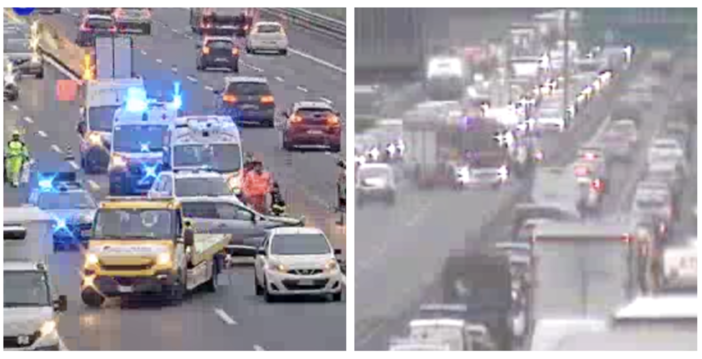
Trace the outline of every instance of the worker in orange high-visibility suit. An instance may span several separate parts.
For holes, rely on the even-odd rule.
[[[258,161],[255,165],[253,170],[248,172],[244,178],[243,189],[244,194],[248,203],[252,208],[260,213],[267,213],[267,196],[270,192],[271,184],[271,176],[269,172],[263,170],[263,164]]]

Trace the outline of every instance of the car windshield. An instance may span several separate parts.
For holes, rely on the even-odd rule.
[[[91,28],[102,29],[108,29],[112,27],[113,26],[113,22],[111,19],[93,18],[92,19],[88,19],[86,22],[87,26]]]
[[[94,238],[147,239],[168,239],[175,237],[175,215],[173,210],[115,209],[101,209],[96,213]]]
[[[4,39],[4,53],[8,53],[30,52],[30,44],[28,39],[22,38],[15,39]]]
[[[46,193],[43,193],[39,196],[38,207],[43,210],[59,210],[82,209],[92,209],[96,208],[96,204],[86,192],[68,192],[64,193],[60,192],[50,192]]]
[[[174,168],[193,167],[204,167],[222,173],[228,173],[240,170],[241,166],[241,149],[239,145],[234,143],[220,144],[207,145],[199,144],[175,146],[174,153]]]
[[[168,127],[163,125],[122,125],[114,128],[113,145],[113,150],[117,152],[135,153],[142,152],[155,152],[162,151],[167,141]]]
[[[233,43],[229,41],[219,40],[213,40],[215,41],[211,41],[207,42],[207,47],[211,48],[212,49],[232,49],[233,45]]]
[[[327,109],[317,109],[303,108],[297,110],[296,114],[304,119],[324,119],[332,116],[335,114],[331,110]]]
[[[258,28],[258,32],[261,33],[277,33],[281,32],[281,28],[279,25],[271,24],[267,24],[263,25],[259,25]]]
[[[659,150],[674,150],[678,149],[677,143],[670,141],[671,142],[665,141],[667,142],[656,142],[654,145],[654,149]]]
[[[638,208],[643,209],[654,209],[659,208],[665,206],[665,201],[661,198],[645,198],[641,199],[638,199],[636,202]]]
[[[546,117],[558,117],[561,115],[561,111],[557,108],[543,108],[545,109],[541,109],[540,112],[541,116]]]
[[[266,95],[270,94],[270,90],[268,85],[264,83],[252,82],[237,82],[235,83],[230,83],[226,90],[227,94],[238,95]]]
[[[271,248],[271,255],[319,255],[331,253],[331,249],[327,240],[323,234],[278,234],[273,237]]]
[[[223,178],[218,177],[208,178],[200,178],[195,177],[191,178],[180,178],[176,179],[176,197],[183,197],[206,196],[224,196],[232,194],[228,190],[228,188]]]
[[[4,308],[21,307],[38,307],[51,306],[51,300],[48,281],[46,273],[38,271],[11,271],[5,270],[3,275],[4,285]]]
[[[378,178],[387,179],[391,176],[389,169],[385,168],[366,168],[359,170],[359,179],[364,180],[374,178]]]
[[[112,131],[112,125],[115,111],[120,107],[118,106],[102,106],[98,107],[88,107],[88,126],[91,131],[110,132]]]

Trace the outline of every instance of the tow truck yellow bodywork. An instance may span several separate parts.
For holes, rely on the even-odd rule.
[[[95,219],[94,228],[85,257],[81,287],[82,299],[88,306],[100,306],[107,297],[119,297],[138,294],[163,294],[168,300],[180,301],[184,293],[205,284],[210,291],[217,291],[216,275],[222,268],[224,248],[231,241],[231,234],[217,234],[197,233],[182,216],[181,204],[173,199],[146,200],[142,198],[121,198],[109,198],[101,204]],[[162,238],[144,238],[127,235],[120,237],[113,234],[101,236],[101,216],[116,212],[124,213],[129,210],[130,215],[140,215],[148,211],[159,211],[159,213],[170,213],[163,218],[169,218],[172,235]]]

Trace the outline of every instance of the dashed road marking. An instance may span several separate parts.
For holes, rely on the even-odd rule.
[[[284,82],[284,79],[282,77],[276,76],[275,79],[280,82]]]
[[[342,68],[327,61],[318,58],[306,53],[292,48],[288,48],[288,51],[301,57],[306,58],[324,66],[325,66],[334,70],[345,74],[346,70]]]
[[[145,50],[141,50],[141,54],[145,56],[147,55],[147,52]]]
[[[254,345],[253,347],[255,351],[264,351],[266,350],[262,347],[258,345]]]
[[[54,144],[54,145],[51,146],[51,149],[56,152],[61,154],[62,153],[64,152],[60,149],[60,147]]]
[[[196,78],[192,76],[187,76],[187,79],[192,82],[195,83],[199,82],[198,81],[197,78]]]
[[[207,85],[203,87],[206,89],[204,90],[210,91],[214,91],[214,88],[208,85]]]
[[[157,63],[161,64],[163,62],[162,59],[158,58],[156,60]]]
[[[176,73],[178,72],[178,68],[176,66],[172,66],[171,69],[172,72]]]
[[[296,88],[301,91],[307,93],[309,90],[306,88],[298,85]]]
[[[246,67],[250,68],[255,71],[258,72],[264,72],[264,70],[253,65],[246,63],[241,63]]]
[[[39,136],[45,138],[49,136],[43,131],[39,130],[37,133]]]
[[[34,120],[30,117],[26,116],[28,117],[24,117],[24,121],[30,123],[30,124],[34,123]]]
[[[333,102],[333,101],[325,97],[320,97],[320,101],[321,100],[329,104],[332,104]]]
[[[18,106],[13,104],[12,106],[11,106],[14,111],[19,111],[19,107]]]
[[[237,322],[232,319],[223,309],[219,308],[215,308],[214,311],[226,324],[231,325],[237,325]]]
[[[174,28],[173,30],[172,28],[172,32],[178,34],[180,33],[180,31]]]
[[[99,191],[100,187],[94,180],[89,180],[88,183],[89,187],[90,185],[91,190],[95,191]]]
[[[75,170],[78,170],[79,168],[78,164],[74,161],[69,161],[69,165]]]

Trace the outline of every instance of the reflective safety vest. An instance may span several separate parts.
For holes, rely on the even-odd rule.
[[[6,156],[10,157],[21,156],[28,157],[28,153],[26,145],[23,142],[19,141],[9,141],[8,144],[6,152]]]
[[[249,196],[256,196],[265,195],[269,193],[270,189],[270,183],[271,177],[269,173],[264,171],[259,176],[255,171],[251,171],[246,174],[244,181],[244,193]]]

